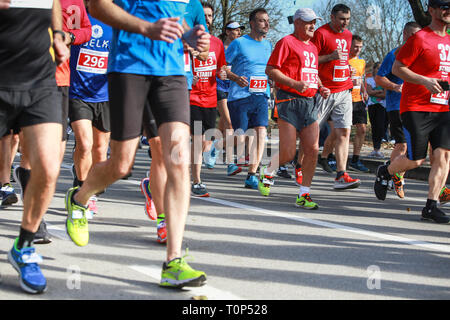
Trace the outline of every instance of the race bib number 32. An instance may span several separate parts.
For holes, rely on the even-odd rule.
[[[80,51],[76,70],[81,71],[97,74],[106,74],[107,70],[108,60],[108,56],[109,52],[103,52],[86,49],[82,48]]]
[[[266,92],[267,88],[268,81],[267,77],[263,76],[251,76],[250,79],[249,88],[249,92],[254,93],[262,93]]]

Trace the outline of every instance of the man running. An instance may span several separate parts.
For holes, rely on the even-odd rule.
[[[398,52],[400,48],[398,47],[389,52],[384,59],[375,78],[376,84],[386,89],[386,110],[390,127],[390,131],[395,141],[395,145],[390,157],[391,163],[396,157],[406,154],[407,146],[400,115],[400,104],[403,80],[392,73],[392,67],[395,61]],[[404,172],[397,172],[391,177],[394,184],[394,189],[399,198],[404,198]],[[413,35],[421,29],[420,25],[415,22],[409,22],[405,24],[403,31],[403,44]]]
[[[354,179],[349,176],[346,171],[353,108],[351,92],[353,85],[350,75],[349,62],[349,52],[352,41],[352,33],[347,29],[350,22],[351,12],[350,8],[343,4],[338,4],[332,8],[331,15],[331,21],[318,29],[315,33],[312,42],[317,46],[319,57],[319,76],[323,83],[323,85],[331,90],[331,96],[326,100],[322,97],[318,96],[319,114],[319,124],[321,127],[330,116],[334,127],[331,133],[326,139],[319,163],[323,167],[328,165],[327,156],[332,152],[333,146],[335,146],[337,165],[337,173],[334,185],[334,189],[346,189],[357,188],[361,183],[359,179]],[[333,172],[328,168],[324,169],[329,172]]]
[[[351,77],[353,84],[352,94],[353,110],[352,121],[354,126],[356,126],[356,132],[353,143],[353,153],[352,158],[348,166],[357,171],[366,173],[370,170],[364,166],[360,160],[360,153],[365,140],[367,123],[367,115],[366,102],[368,99],[365,80],[366,64],[365,60],[359,56],[363,47],[363,39],[357,35],[353,35],[352,40],[349,63],[353,70]]]
[[[249,17],[251,31],[249,35],[245,35],[231,42],[226,52],[227,63],[232,66],[228,76],[232,81],[229,88],[228,105],[233,128],[237,135],[238,147],[238,158],[244,155],[242,148],[245,144],[246,133],[247,129],[253,129],[255,137],[253,137],[254,142],[250,146],[250,163],[247,177],[244,184],[246,188],[258,189],[258,180],[256,172],[263,155],[266,133],[266,128],[268,124],[268,100],[270,96],[270,89],[265,69],[273,47],[265,37],[270,29],[269,16],[266,10],[261,7],[252,11]],[[240,133],[235,131],[239,129]]]
[[[14,241],[13,247],[8,253],[8,260],[17,271],[22,289],[29,293],[41,293],[47,289],[47,282],[38,264],[43,261],[32,246],[35,234],[54,194],[56,183],[60,168],[59,156],[62,131],[61,93],[58,91],[55,78],[55,60],[60,63],[68,59],[70,53],[64,42],[65,35],[62,29],[61,7],[59,1],[41,1],[32,8],[16,8],[6,5],[0,13],[0,137],[14,128],[20,128],[23,136],[21,150],[29,160],[32,170],[23,203],[23,213],[19,236]]]
[[[449,92],[450,52],[450,37],[447,33],[447,27],[450,23],[450,1],[436,0],[429,0],[429,12],[432,18],[431,24],[410,37],[398,52],[392,70],[395,75],[404,80],[400,105],[400,113],[407,143],[407,155],[397,157],[390,165],[383,165],[378,168],[374,188],[376,196],[379,200],[384,200],[386,196],[388,183],[393,174],[413,169],[423,164],[427,156],[428,143],[433,149],[431,169],[429,176],[429,190],[426,204],[422,211],[422,219],[433,221],[437,223],[450,223],[450,218],[436,205],[442,188],[444,187],[449,170],[450,156],[450,133]]]
[[[314,97],[318,91],[325,100],[329,96],[330,90],[322,86],[318,74],[318,55],[316,46],[310,41],[314,35],[316,21],[321,18],[317,17],[313,10],[305,8],[297,10],[294,16],[294,33],[285,37],[278,42],[267,64],[266,73],[275,82],[278,89],[277,94],[278,125],[280,134],[280,153],[272,157],[269,167],[263,166],[260,171],[260,178],[258,188],[262,195],[269,196],[270,187],[273,183],[273,177],[280,163],[286,163],[294,158],[296,151],[297,132],[299,134],[304,155],[302,163],[303,177],[296,203],[296,206],[306,209],[318,209],[318,204],[312,201],[310,195],[310,189],[317,162],[319,133],[318,116],[318,110],[315,104]]]
[[[133,1],[91,0],[90,11],[92,16],[110,25],[114,28],[108,67],[108,75],[111,123],[111,152],[108,160],[93,166],[82,187],[71,188],[66,194],[66,206],[68,213],[66,229],[72,240],[79,246],[86,246],[89,240],[88,224],[86,218],[87,205],[90,197],[124,176],[131,170],[141,131],[141,126],[146,104],[150,105],[158,127],[167,174],[167,183],[164,195],[164,202],[168,235],[166,260],[163,265],[160,285],[167,287],[200,286],[206,283],[206,274],[191,268],[181,256],[182,241],[189,204],[189,116],[188,93],[184,66],[182,37],[192,47],[201,52],[209,45],[209,36],[204,30],[204,26],[196,26],[185,34],[179,18],[184,16],[187,1]],[[143,122],[144,128],[148,127],[148,122]]]

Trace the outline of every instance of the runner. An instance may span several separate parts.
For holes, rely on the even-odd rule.
[[[273,177],[280,164],[294,159],[296,151],[297,132],[299,134],[304,154],[302,163],[303,175],[302,184],[296,202],[296,206],[306,209],[318,209],[318,204],[312,201],[310,195],[310,189],[316,166],[318,153],[319,130],[317,109],[315,105],[314,98],[317,92],[326,99],[330,94],[330,90],[322,86],[318,74],[318,55],[316,46],[310,41],[314,35],[316,21],[321,18],[317,17],[313,10],[305,8],[297,10],[294,16],[294,33],[285,37],[278,42],[267,64],[266,73],[275,82],[278,89],[277,94],[278,123],[280,132],[279,154],[273,156],[268,167],[264,166],[261,168],[258,189],[263,196],[268,196],[270,192],[270,187],[273,183]]]
[[[400,48],[395,48],[385,57],[375,78],[376,83],[380,86],[386,89],[386,109],[391,133],[395,141],[395,145],[390,157],[391,162],[399,156],[406,154],[407,146],[400,115],[400,102],[403,83],[403,80],[392,73],[392,67],[395,61],[396,55]],[[392,180],[394,184],[394,190],[400,198],[404,198],[404,172],[398,172],[393,175]],[[421,29],[420,25],[415,22],[409,22],[405,24],[403,31],[403,44],[413,35]]]
[[[216,128],[217,102],[217,92],[216,75],[219,76],[223,67],[226,66],[224,48],[222,43],[218,37],[211,36],[210,42],[209,55],[207,61],[201,61],[194,57],[192,66],[195,80],[190,93],[190,106],[191,128],[192,141],[191,148],[191,172],[193,181],[191,191],[192,195],[198,197],[210,197],[206,187],[201,178],[202,154],[208,152],[212,148],[211,131],[209,135],[209,139],[205,139],[205,132]],[[214,12],[212,6],[202,3],[207,26],[211,27]],[[218,136],[214,133],[213,136]]]
[[[244,184],[246,188],[258,189],[258,180],[256,173],[263,154],[268,122],[268,100],[270,96],[270,89],[265,71],[266,65],[271,53],[272,47],[269,41],[265,39],[269,29],[269,17],[267,11],[261,7],[252,11],[249,17],[251,31],[249,35],[245,35],[231,42],[226,52],[227,63],[232,66],[228,76],[232,81],[230,85],[228,100],[228,105],[233,128],[237,136],[238,145],[237,159],[244,155],[245,139],[248,134],[247,129],[252,129],[254,143],[249,144],[250,160],[247,177]]]
[[[75,135],[75,148],[73,154],[74,165],[72,169],[74,176],[73,186],[81,186],[86,178],[92,165],[106,160],[110,133],[110,124],[108,86],[106,75],[112,28],[89,15],[89,0],[84,0],[90,22],[92,26],[92,37],[88,42],[82,45],[71,45],[70,71],[71,77],[69,96],[69,113],[70,125]],[[97,196],[92,196],[89,202],[90,219],[97,211]]]
[[[353,35],[352,40],[349,63],[353,70],[351,78],[353,83],[352,95],[353,109],[353,114],[352,118],[353,124],[356,128],[353,144],[353,153],[352,158],[349,164],[349,167],[357,171],[366,173],[370,171],[360,160],[360,153],[365,140],[367,123],[367,115],[366,102],[368,99],[368,95],[366,90],[365,75],[366,69],[365,71],[366,64],[365,60],[359,57],[363,47],[363,39],[358,35]]]
[[[383,165],[378,168],[374,187],[376,197],[383,201],[386,197],[388,183],[393,174],[413,169],[423,164],[427,156],[428,143],[430,143],[433,151],[433,159],[429,176],[429,189],[427,202],[422,211],[422,219],[433,221],[437,223],[449,223],[450,219],[437,205],[440,193],[445,184],[449,170],[450,154],[450,137],[449,89],[448,85],[450,66],[450,36],[446,32],[447,26],[450,22],[450,1],[429,0],[429,12],[432,18],[431,24],[410,37],[398,52],[392,70],[395,75],[404,80],[400,105],[400,112],[403,126],[408,146],[407,155],[400,156],[394,159],[390,165]]]
[[[167,287],[200,286],[206,283],[206,274],[191,268],[181,256],[182,241],[189,204],[189,130],[188,95],[184,66],[182,37],[191,46],[201,52],[209,46],[209,36],[204,30],[204,26],[196,26],[185,34],[179,17],[184,15],[186,8],[186,1],[148,1],[136,3],[124,0],[120,1],[92,1],[90,7],[92,16],[112,26],[114,30],[108,67],[108,76],[111,117],[111,151],[109,160],[93,166],[83,186],[69,189],[66,196],[66,207],[68,211],[67,230],[72,240],[79,246],[86,246],[89,240],[88,224],[86,218],[87,205],[90,197],[127,174],[131,169],[141,132],[141,128],[146,102],[151,106],[157,124],[167,173],[167,182],[164,194],[164,203],[168,236],[167,247],[167,258],[163,265],[160,285]],[[148,131],[148,123],[144,121],[144,126]]]
[[[331,96],[326,100],[319,96],[318,98],[319,114],[319,124],[321,127],[330,116],[334,127],[331,133],[326,139],[319,163],[322,167],[327,166],[329,167],[327,159],[335,144],[337,167],[337,173],[334,185],[334,189],[346,189],[357,188],[361,184],[360,180],[351,178],[346,172],[350,133],[350,129],[352,125],[352,102],[351,91],[353,84],[351,79],[348,61],[349,57],[349,51],[352,40],[352,34],[347,28],[349,24],[351,15],[350,8],[342,4],[335,5],[331,12],[331,22],[320,27],[315,33],[312,42],[317,46],[319,57],[319,76],[323,83],[323,85],[331,90]],[[329,172],[333,170],[328,168],[324,169]]]
[[[47,289],[47,281],[38,265],[43,260],[36,252],[32,244],[42,218],[46,211],[54,193],[60,165],[58,161],[62,136],[62,128],[61,95],[56,88],[54,58],[59,64],[67,59],[70,53],[64,43],[64,34],[62,30],[61,4],[57,1],[40,1],[36,8],[16,8],[12,6],[8,9],[0,11],[0,102],[0,137],[14,128],[20,128],[23,135],[21,150],[28,158],[33,170],[27,188],[27,193],[24,199],[22,219],[19,236],[14,241],[13,247],[8,253],[8,260],[18,272],[21,288],[28,293],[41,293]]]

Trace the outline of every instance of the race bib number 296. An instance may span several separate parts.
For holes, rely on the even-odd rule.
[[[106,74],[107,70],[108,60],[108,56],[109,52],[103,52],[86,49],[82,48],[78,57],[77,70],[97,74]]]

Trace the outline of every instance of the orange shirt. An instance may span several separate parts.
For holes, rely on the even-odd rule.
[[[362,101],[361,91],[361,87],[364,86],[364,82],[365,68],[366,64],[364,59],[357,57],[355,57],[349,60],[349,64],[356,70],[356,75],[352,76],[353,87],[352,94],[352,101],[354,102],[358,102]]]

